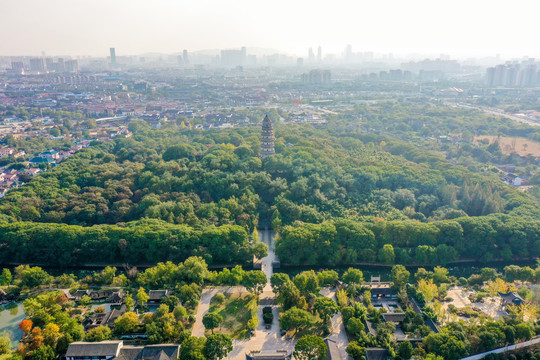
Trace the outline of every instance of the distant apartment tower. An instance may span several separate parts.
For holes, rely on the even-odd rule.
[[[302,82],[312,84],[326,84],[331,82],[331,71],[329,70],[314,69],[307,73],[302,74],[301,77]]]
[[[345,59],[348,61],[352,60],[353,56],[352,49],[352,44],[351,46],[350,44],[346,46],[345,51]]]
[[[261,149],[261,153],[260,155],[261,159],[271,155],[275,154],[274,142],[275,140],[272,123],[267,114],[262,123]]]
[[[184,65],[188,65],[190,63],[189,61],[188,50],[184,49],[183,52],[183,56],[182,54],[183,60]]]
[[[536,85],[536,79],[537,69],[536,65],[532,64],[534,65],[529,65],[520,71],[519,78],[519,86],[524,87],[532,87]]]
[[[33,71],[44,71],[45,69],[45,63],[43,59],[41,58],[31,58],[30,61],[30,70]]]
[[[318,62],[322,62],[322,48],[320,45],[318,48],[317,56],[317,60]]]
[[[57,73],[61,73],[65,71],[65,63],[63,58],[58,58],[56,63],[52,64],[54,65],[53,68]]]
[[[505,86],[503,87],[533,87],[539,84],[538,79],[538,72],[535,64],[522,63],[521,65],[517,63],[507,63],[488,68],[486,69],[486,85],[489,87]]]
[[[389,73],[389,79],[393,81],[401,81],[403,78],[403,73],[401,69],[397,69],[395,70],[390,70]]]
[[[110,48],[110,61],[111,65],[116,65],[116,59],[115,48]]]
[[[45,63],[47,70],[53,70],[54,64],[53,66],[54,62],[54,59],[52,58],[46,58],[45,61]]]
[[[221,65],[226,66],[232,67],[246,65],[246,48],[244,47],[239,50],[234,49],[226,50],[221,50]]]
[[[64,70],[67,72],[77,72],[79,71],[78,60],[74,59],[75,60],[68,60],[65,62],[64,63]]]
[[[11,64],[11,68],[12,70],[21,71],[21,73],[24,69],[24,65],[22,61],[12,61]]]

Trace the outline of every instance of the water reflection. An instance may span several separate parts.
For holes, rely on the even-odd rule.
[[[19,324],[25,317],[24,311],[22,303],[14,303],[16,304],[11,304],[5,307],[0,306],[0,333],[6,334],[12,341],[13,348],[16,347],[23,334],[21,330],[18,327]]]

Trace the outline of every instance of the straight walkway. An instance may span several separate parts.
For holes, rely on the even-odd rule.
[[[274,319],[270,329],[266,329],[262,316],[262,308],[265,306],[259,306],[258,313],[259,324],[251,338],[247,339],[239,339],[233,340],[233,350],[226,359],[230,360],[245,360],[245,354],[250,351],[257,350],[272,352],[279,350],[284,350],[293,351],[296,340],[287,340],[280,334],[278,306],[272,304]],[[273,268],[272,264],[275,259],[273,236],[272,232],[267,229],[259,230],[259,239],[268,246],[268,255],[262,259],[262,271],[267,275],[267,281],[259,300],[270,300],[272,303],[275,299],[275,295],[272,291],[270,283],[270,279],[273,274]]]
[[[331,319],[332,327],[332,333],[327,337],[331,340],[335,342],[340,352],[341,359],[345,360],[349,359],[346,349],[349,343],[348,338],[342,316],[340,311]],[[337,299],[335,295],[336,291],[335,289],[327,288],[326,287],[321,289],[320,293],[324,296],[333,299],[337,304]]]
[[[460,359],[463,360],[477,360],[482,359],[487,355],[491,353],[501,353],[505,352],[519,349],[527,347],[536,344],[540,343],[540,337],[528,341],[493,350],[479,354]]]

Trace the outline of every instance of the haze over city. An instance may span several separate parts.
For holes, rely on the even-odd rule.
[[[507,58],[538,55],[537,38],[539,27],[537,19],[539,4],[535,0],[502,1],[433,1],[425,0],[401,1],[396,0],[376,1],[290,1],[278,0],[270,3],[245,0],[228,1],[118,0],[75,1],[69,0],[23,0],[19,1],[3,1],[0,5],[0,32],[3,38],[0,55],[9,56],[53,55],[90,56],[106,56],[108,47],[114,46],[127,56],[152,52],[176,53],[184,49],[196,50],[234,48],[242,46],[267,48],[297,56],[304,55],[309,47],[323,46],[325,53],[340,53],[348,43],[357,51],[370,51],[403,55],[414,54],[450,54],[457,57],[500,55]]]
[[[538,45],[540,0],[274,0],[0,0],[0,360],[540,360],[540,49]]]

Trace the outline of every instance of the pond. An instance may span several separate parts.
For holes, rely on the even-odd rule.
[[[15,348],[19,342],[22,336],[22,331],[18,327],[19,323],[25,318],[25,315],[23,307],[23,302],[4,306],[0,306],[0,334],[7,334],[12,341],[12,346]]]

